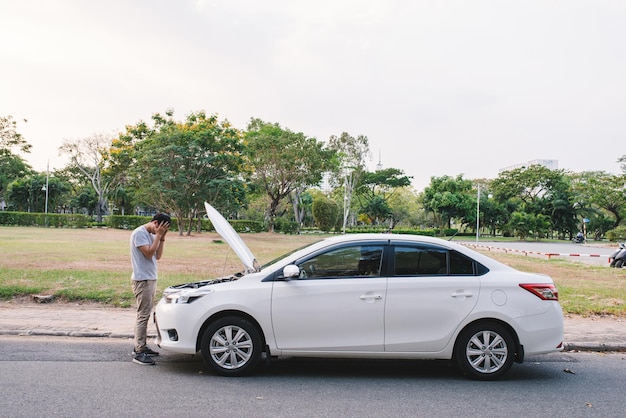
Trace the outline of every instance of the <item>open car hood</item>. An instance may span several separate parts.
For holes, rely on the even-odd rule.
[[[250,250],[245,244],[237,233],[223,216],[214,208],[206,202],[204,204],[206,209],[207,215],[216,231],[230,246],[240,259],[246,268],[246,272],[254,272],[260,270],[260,265]]]

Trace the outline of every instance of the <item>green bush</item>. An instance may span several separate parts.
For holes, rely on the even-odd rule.
[[[297,233],[299,229],[297,222],[288,220],[282,217],[276,217],[274,223],[274,227],[276,232],[280,232],[288,234],[293,234]]]
[[[388,228],[380,226],[359,226],[347,229],[346,228],[346,233],[384,233],[388,232],[400,235],[404,234],[417,235],[430,236],[434,237],[439,235],[440,231],[435,229],[422,230],[411,228],[394,228],[393,230],[389,230]]]
[[[319,229],[325,232],[329,232],[336,226],[339,215],[339,208],[336,202],[325,197],[321,196],[314,200],[312,208],[314,220]]]
[[[116,229],[133,230],[138,227],[150,221],[151,217],[145,216],[137,216],[133,215],[131,216],[111,215],[106,217],[106,224],[110,227]]]
[[[32,226],[65,228],[83,228],[88,226],[92,220],[90,216],[79,214],[38,213],[20,212],[0,211],[0,225],[11,226]]]
[[[50,214],[38,213],[0,211],[0,225],[9,226],[29,226],[65,228],[108,227],[116,229],[132,230],[150,221],[151,216],[142,216],[128,215],[129,216],[114,215],[106,216],[103,223],[97,223],[89,216],[81,214],[66,214],[48,213]],[[237,232],[264,232],[266,228],[263,222],[247,220],[231,220],[230,223]],[[201,227],[203,231],[214,231],[213,226],[209,220],[201,220]],[[174,231],[178,231],[178,222],[176,218],[172,218],[170,230]],[[292,228],[292,225],[286,225],[286,229]]]
[[[620,226],[607,232],[606,235],[609,240],[613,242],[624,241],[626,241],[626,226]]]
[[[263,222],[248,220],[230,220],[229,222],[232,226],[237,232],[263,232],[267,230],[266,226]],[[214,230],[212,226],[209,221],[209,225],[211,225],[211,229],[206,230]]]
[[[228,221],[235,231],[243,233],[254,232],[263,232],[267,230],[266,226],[263,222],[248,220],[230,220]],[[201,229],[204,231],[215,231],[215,230],[210,220],[204,218],[201,222]]]

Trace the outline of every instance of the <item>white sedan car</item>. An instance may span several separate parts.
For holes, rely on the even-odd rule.
[[[207,203],[207,211],[215,228],[241,258],[246,270],[233,276],[168,287],[156,308],[155,317],[158,333],[157,343],[162,349],[180,353],[201,353],[207,366],[220,375],[239,376],[251,373],[263,357],[292,356],[331,358],[444,359],[453,359],[464,373],[472,378],[485,380],[499,378],[509,370],[513,362],[522,362],[525,356],[562,350],[563,318],[556,287],[549,276],[520,272],[463,246],[439,239],[416,235],[371,234],[342,235],[322,240],[260,267],[248,249],[225,219]]]

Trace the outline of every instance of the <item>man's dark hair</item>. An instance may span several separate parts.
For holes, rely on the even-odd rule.
[[[170,223],[171,221],[171,219],[169,215],[162,213],[158,213],[153,216],[152,221],[157,221],[159,225],[160,224],[164,222],[166,222]]]

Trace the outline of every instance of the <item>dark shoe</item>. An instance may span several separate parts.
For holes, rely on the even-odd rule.
[[[140,354],[145,354],[149,356],[158,356],[159,354],[160,353],[153,350],[146,346],[140,353],[135,352],[134,348],[132,353],[133,355]]]
[[[133,362],[142,365],[155,365],[155,361],[150,356],[143,352],[138,354],[134,355],[133,360]]]

